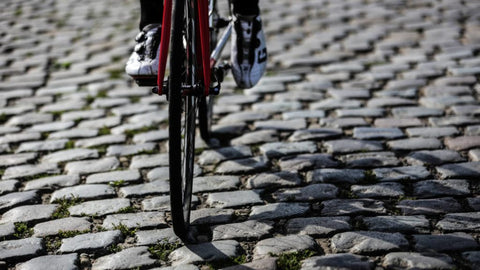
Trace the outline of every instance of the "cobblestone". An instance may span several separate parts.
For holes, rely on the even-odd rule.
[[[351,269],[368,270],[373,268],[374,263],[366,258],[367,257],[346,253],[341,254],[329,254],[321,256],[315,256],[307,259],[303,261],[301,270],[326,269]]]
[[[313,238],[307,235],[290,235],[288,236],[278,237],[262,240],[257,243],[253,252],[253,256],[257,259],[262,258],[271,254],[282,254],[280,253],[299,251],[303,250],[314,249],[317,245]]]
[[[106,199],[104,200],[100,200],[90,201],[82,203],[69,207],[68,210],[72,216],[85,216],[83,215],[92,216],[102,216],[110,214],[116,213],[131,206],[129,199]]]
[[[259,220],[268,220],[299,216],[304,214],[309,211],[309,206],[304,203],[272,203],[274,204],[269,204],[262,206],[253,206],[250,214],[248,219]]]
[[[111,186],[98,184],[99,185],[91,185],[85,185],[72,187],[68,187],[55,191],[52,195],[50,201],[53,202],[64,199],[68,200],[76,198],[84,200],[94,199],[98,199],[115,196],[116,192]]]
[[[370,231],[359,231],[357,232],[346,232],[337,234],[332,237],[332,249],[336,252],[348,252],[356,254],[366,254],[383,253],[400,249],[404,249],[408,246],[408,242],[401,233],[389,233]]]
[[[0,212],[4,212],[16,206],[22,205],[25,204],[31,204],[38,203],[40,200],[39,194],[35,191],[25,191],[23,192],[14,192],[6,194],[7,195],[0,196]]]
[[[0,259],[5,260],[16,260],[28,258],[33,257],[40,254],[44,251],[43,244],[43,239],[39,238],[24,238],[26,239],[3,241],[0,244]]]
[[[28,223],[40,222],[48,220],[57,209],[59,205],[27,205],[25,206],[20,206],[12,209],[3,214],[2,217],[1,222],[4,223],[10,222],[15,223],[21,222]]]
[[[314,236],[327,236],[342,231],[346,231],[352,228],[349,223],[350,219],[349,217],[308,217],[306,218],[295,218],[288,221],[286,225],[286,229],[289,234],[304,234]]]
[[[257,85],[247,90],[238,89],[230,73],[223,82],[221,94],[215,97],[211,142],[196,139],[191,226],[196,243],[182,243],[171,228],[168,151],[179,151],[168,147],[168,99],[154,94],[148,88],[138,87],[123,70],[134,44],[139,15],[138,1],[126,0],[120,5],[114,1],[6,1],[1,13],[0,55],[0,230],[0,269],[46,269],[54,265],[64,269],[202,269],[229,261],[243,261],[229,270],[248,268],[271,270],[280,268],[281,260],[268,255],[267,249],[279,255],[308,248],[317,254],[300,262],[302,269],[381,269],[408,268],[429,269],[480,269],[478,245],[480,198],[477,180],[480,176],[479,31],[476,1],[388,1],[266,0],[260,2],[269,54],[266,73]],[[170,257],[158,258],[155,251],[162,247],[175,250]],[[227,1],[217,1],[220,12],[227,14]],[[231,55],[227,47],[225,60]]]
[[[422,166],[405,166],[403,167],[381,168],[373,169],[373,173],[378,181],[391,181],[412,180],[419,180],[424,179],[430,176],[430,172],[426,168]]]
[[[156,260],[150,257],[150,254],[147,247],[132,247],[113,254],[104,256],[97,259],[92,265],[92,269],[129,269],[139,267],[146,267],[155,265]]]
[[[478,244],[473,237],[467,234],[463,233],[451,233],[453,234],[435,235],[413,235],[415,242],[415,250],[423,252],[446,252],[454,250],[458,251],[475,249],[478,248]]]
[[[441,254],[426,254],[410,252],[393,252],[386,255],[383,262],[383,266],[392,268],[397,267],[401,267],[424,269],[449,269],[453,268],[453,260],[448,256]]]
[[[272,233],[273,229],[273,222],[263,221],[250,220],[241,223],[237,223],[221,225],[216,226],[212,228],[213,233],[212,238],[213,241],[222,240],[232,239],[241,240],[255,240],[264,238]]]
[[[212,207],[221,208],[229,208],[238,207],[246,205],[252,205],[259,204],[263,203],[259,195],[260,191],[248,190],[243,191],[233,191],[229,192],[209,193],[206,203]]]
[[[220,241],[213,241],[215,242],[201,244],[182,247],[174,251],[169,255],[169,259],[172,261],[173,265],[178,265],[192,263],[196,263],[201,262],[205,260],[210,261],[220,260],[238,256],[240,250],[240,246],[238,242],[234,240],[224,240]]]
[[[368,214],[382,214],[386,212],[383,202],[377,200],[369,199],[335,199],[322,202],[323,209],[321,214],[329,216],[347,215]]]
[[[50,255],[38,257],[30,260],[24,263],[19,264],[16,269],[23,270],[46,269],[54,266],[55,268],[69,270],[74,270],[78,269],[77,264],[78,258],[78,254],[72,253],[73,254],[57,255]]]
[[[466,161],[458,152],[449,150],[434,150],[432,151],[420,151],[414,152],[410,154],[406,157],[407,162],[413,165],[439,165],[447,163]]]
[[[39,223],[33,227],[33,233],[35,237],[39,237],[55,235],[62,231],[64,232],[73,231],[81,231],[90,230],[91,223],[85,218],[70,217]]]

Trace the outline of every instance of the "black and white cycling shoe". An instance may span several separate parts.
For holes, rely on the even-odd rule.
[[[266,69],[267,57],[267,52],[264,31],[263,33],[261,19],[259,15],[244,16],[236,14],[233,18],[234,25],[233,27],[231,53],[232,73],[237,85],[242,88],[250,88],[257,84]]]
[[[127,62],[125,69],[126,73],[134,79],[139,86],[155,86],[157,82],[158,65],[159,59],[158,51],[160,43],[161,33],[161,24],[149,24],[143,28],[141,32],[136,36],[135,40],[137,43],[134,48],[134,50]]]

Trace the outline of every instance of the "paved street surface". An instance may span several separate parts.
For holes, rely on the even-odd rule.
[[[228,269],[314,269],[480,269],[480,55],[480,1],[449,0],[262,0],[264,27],[268,39],[269,61],[267,74],[256,87],[246,90],[237,89],[230,75],[216,103],[213,128],[219,144],[213,148],[198,140],[192,220],[199,244],[185,246],[172,232],[169,215],[167,136],[168,122],[167,101],[136,85],[122,71],[138,31],[139,9],[137,0],[2,0],[0,4],[0,172],[0,269],[120,269],[217,269],[245,263],[249,268],[232,267]]]

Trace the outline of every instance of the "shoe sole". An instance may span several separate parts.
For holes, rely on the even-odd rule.
[[[157,86],[157,76],[134,76],[130,75],[135,81],[136,82],[138,86]]]

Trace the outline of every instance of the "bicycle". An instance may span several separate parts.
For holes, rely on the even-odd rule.
[[[161,39],[159,50],[159,67],[156,87],[151,90],[159,95],[166,94],[169,102],[169,148],[170,198],[172,222],[175,234],[184,241],[191,241],[193,237],[189,236],[192,188],[195,152],[195,142],[196,120],[198,114],[198,123],[201,137],[207,142],[211,139],[211,122],[213,106],[213,96],[218,95],[224,75],[228,72],[229,66],[217,64],[223,49],[230,36],[232,29],[232,24],[219,16],[216,7],[216,0],[175,0],[172,6],[172,0],[164,0],[164,6]],[[169,47],[171,48],[170,55],[170,75],[164,80]],[[226,27],[223,35],[217,40],[219,29]]]

